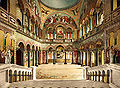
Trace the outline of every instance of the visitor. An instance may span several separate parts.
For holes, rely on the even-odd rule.
[[[116,59],[116,63],[120,63],[120,51],[117,50]]]
[[[114,50],[112,45],[109,52],[110,52],[110,64],[114,63],[113,62],[113,60]]]
[[[14,50],[12,46],[11,51],[11,64],[14,64]]]

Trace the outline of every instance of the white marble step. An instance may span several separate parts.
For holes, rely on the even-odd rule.
[[[22,82],[12,83],[9,88],[109,88],[109,85],[107,83],[97,82],[85,80],[36,80],[32,81],[28,81]]]

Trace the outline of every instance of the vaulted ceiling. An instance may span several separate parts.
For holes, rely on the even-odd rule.
[[[41,2],[41,3],[50,8],[59,10],[62,9],[66,9],[71,7],[77,4],[80,0],[40,0]]]
[[[79,26],[79,20],[80,16],[81,8],[84,4],[84,1],[87,1],[85,0],[39,0],[39,4],[41,13],[41,27],[42,29],[45,22],[47,19],[48,18],[53,15],[56,14],[62,14],[63,13],[70,16],[72,19],[73,17],[73,19],[77,25],[77,29]]]

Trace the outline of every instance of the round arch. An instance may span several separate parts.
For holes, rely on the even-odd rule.
[[[54,12],[53,12],[46,17],[43,21],[43,24],[41,26],[42,30],[45,22],[46,22],[47,18],[48,18],[53,15],[59,13],[63,13],[70,16],[75,22],[75,23],[78,29],[79,26],[77,21],[75,17],[69,13],[61,11],[56,11]]]
[[[68,47],[67,45],[65,49],[73,49],[72,45],[68,45]]]
[[[20,49],[16,50],[16,63],[17,65],[21,65],[24,66],[24,47],[25,47],[23,43],[24,42],[21,42],[18,44],[19,48]]]
[[[55,44],[55,49],[59,46],[65,47],[64,48],[65,50],[66,46],[63,44],[57,44],[56,46]]]
[[[48,49],[51,48],[55,49],[54,46],[50,45],[46,47],[46,50],[50,50]]]

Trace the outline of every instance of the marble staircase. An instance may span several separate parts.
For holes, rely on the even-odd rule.
[[[85,80],[48,80],[44,79],[46,80],[41,79],[39,80],[30,81],[20,82],[10,84],[9,88],[109,88],[109,85],[107,83],[97,82]]]

